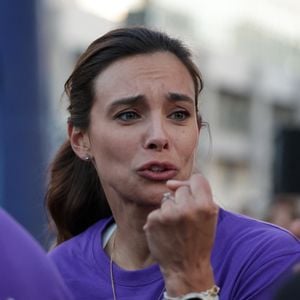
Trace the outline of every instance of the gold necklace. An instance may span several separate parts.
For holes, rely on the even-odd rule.
[[[115,240],[116,232],[115,232],[112,238],[112,243],[110,259],[110,277],[112,292],[113,296],[113,300],[117,300],[116,293],[115,285],[114,281],[113,270],[113,255],[115,248]],[[158,300],[162,299],[162,297],[165,289],[164,286],[158,298]]]

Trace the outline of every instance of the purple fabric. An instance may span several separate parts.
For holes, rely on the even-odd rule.
[[[212,255],[212,262],[216,283],[221,287],[220,300],[269,300],[285,276],[290,273],[293,266],[300,262],[300,242],[288,232],[273,225],[220,209],[216,238]],[[67,284],[77,300],[113,299],[109,267],[110,259],[103,250],[101,244],[101,233],[113,219],[106,219],[100,221],[92,226],[83,233],[60,245],[49,254],[51,258],[57,265]],[[163,289],[163,280],[158,266],[154,265],[142,270],[134,271],[126,271],[114,264],[113,271],[117,299],[140,300],[150,300],[162,299],[160,295]]]
[[[45,252],[33,238],[16,222],[6,213],[0,209],[0,300],[54,300],[68,300],[72,299],[71,295],[64,283],[54,264],[50,261]]]

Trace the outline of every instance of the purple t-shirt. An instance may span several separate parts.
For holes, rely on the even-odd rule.
[[[0,209],[0,300],[69,300],[73,299],[55,266],[47,256],[45,251],[41,247],[29,234],[29,233],[6,213]]]
[[[211,259],[216,283],[221,288],[220,295],[220,300],[269,300],[285,276],[296,264],[300,263],[300,242],[288,232],[271,224],[256,220],[220,209],[215,242]],[[98,222],[79,235],[63,243],[50,252],[50,257],[56,264],[69,287],[72,291],[76,300],[90,300],[113,299],[110,271],[110,260],[102,247],[102,233],[112,221],[111,217]],[[117,299],[138,300],[151,300],[162,299],[162,292],[164,288],[164,283],[158,265],[153,265],[145,269],[134,271],[127,271],[113,264],[113,273],[114,283]]]

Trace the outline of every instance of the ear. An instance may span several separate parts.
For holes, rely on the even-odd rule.
[[[90,160],[91,157],[90,152],[90,141],[88,136],[87,133],[76,127],[75,127],[70,123],[68,123],[68,133],[71,146],[76,155],[83,160]]]

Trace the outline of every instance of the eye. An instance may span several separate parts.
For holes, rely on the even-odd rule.
[[[180,110],[182,111],[176,111],[171,114],[170,114],[169,118],[176,121],[176,120],[179,121],[183,121],[187,119],[189,116],[190,118],[190,113],[186,111]]]
[[[136,120],[140,118],[140,117],[136,112],[132,111],[124,111],[126,112],[119,113],[116,117],[116,119],[120,119],[119,120],[127,122],[130,121]]]

